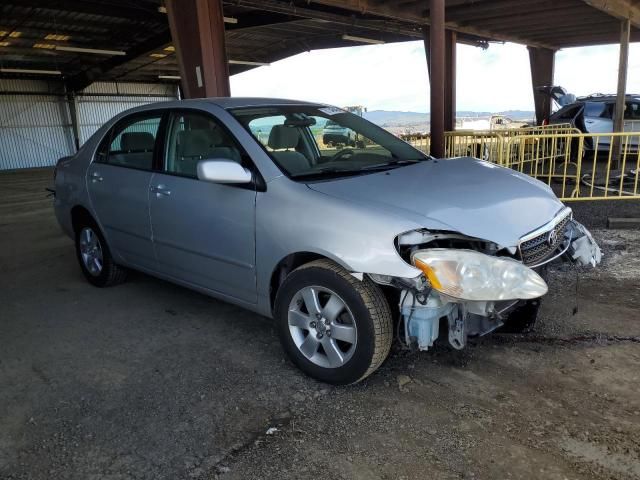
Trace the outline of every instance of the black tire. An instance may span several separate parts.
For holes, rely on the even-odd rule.
[[[93,285],[97,287],[107,287],[116,285],[124,282],[127,276],[128,272],[124,267],[117,265],[114,261],[106,241],[100,229],[94,221],[87,219],[78,224],[76,229],[75,242],[76,256],[82,271],[86,279]],[[102,253],[102,267],[99,272],[92,273],[86,266],[81,253],[81,236],[86,229],[90,229],[96,235],[99,247]]]
[[[330,260],[317,260],[300,267],[289,274],[277,292],[274,315],[278,332],[282,345],[292,362],[308,375],[326,383],[341,385],[351,384],[360,381],[375,371],[384,361],[388,355],[392,343],[393,329],[392,317],[389,306],[381,289],[366,276],[361,282],[340,266]],[[304,356],[294,341],[289,326],[289,307],[295,295],[304,287],[316,286],[329,289],[337,294],[344,302],[352,314],[356,329],[356,342],[352,355],[342,366],[335,368],[324,367],[314,363]]]

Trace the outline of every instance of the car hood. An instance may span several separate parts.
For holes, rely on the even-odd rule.
[[[431,160],[382,172],[308,184],[313,190],[345,200],[367,205],[371,208],[406,218],[427,229],[456,231],[465,235],[494,242],[504,247],[515,247],[522,236],[547,223],[564,207],[548,186],[524,174],[486,162],[468,157],[443,160]]]

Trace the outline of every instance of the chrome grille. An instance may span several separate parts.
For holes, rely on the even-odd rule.
[[[539,234],[520,243],[520,251],[524,265],[535,265],[539,264],[552,255],[563,243],[565,236],[567,225],[571,218],[571,214],[566,214],[566,216],[555,225]],[[550,238],[555,235],[556,242],[550,242]]]

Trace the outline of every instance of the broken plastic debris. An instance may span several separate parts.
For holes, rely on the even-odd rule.
[[[267,435],[272,435],[279,430],[275,427],[271,427],[267,429],[266,434]]]

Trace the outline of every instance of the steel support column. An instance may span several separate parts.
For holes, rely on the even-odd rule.
[[[166,0],[166,5],[170,29],[181,73],[181,82],[184,98],[197,98],[221,96],[230,96],[229,74],[226,54],[224,24],[222,0]]]
[[[445,50],[446,57],[445,62],[446,66],[445,77],[445,102],[444,125],[445,131],[451,131],[455,130],[456,116],[456,50],[457,32],[450,30],[446,30],[445,41],[446,45]]]
[[[613,132],[624,132],[624,118],[625,104],[626,88],[628,72],[628,63],[631,23],[629,19],[621,20],[620,44],[617,92]],[[612,144],[616,169],[620,168],[621,143],[618,138],[614,138]]]
[[[614,127],[614,132],[619,132],[623,131],[626,88],[627,81],[629,48],[630,36],[630,20],[629,19],[621,21],[620,53],[619,57],[618,80]]]
[[[430,0],[429,18],[430,22],[429,35],[429,44],[424,47],[429,50],[430,76],[430,119],[431,141],[431,154],[438,159],[445,155],[444,133],[445,129],[445,98],[446,94],[445,77],[446,66],[445,61],[445,0]]]
[[[79,128],[78,115],[77,98],[75,93],[67,93],[66,96],[68,109],[71,122],[71,125],[74,142],[75,149],[76,153],[80,147],[80,132]]]
[[[555,51],[550,49],[528,46],[529,53],[533,93],[535,105],[536,121],[539,126],[544,120],[549,118],[551,114],[551,98],[547,95],[536,92],[537,87],[553,85],[554,75]]]
[[[457,32],[450,30],[446,30],[445,37],[445,93],[444,100],[445,104],[444,111],[444,128],[445,132],[455,130],[456,116],[456,59],[457,37]],[[423,36],[429,77],[431,72],[430,57],[430,33],[428,27],[423,27]]]

